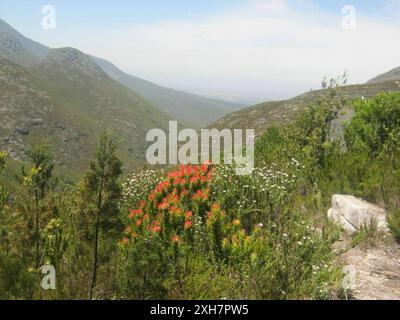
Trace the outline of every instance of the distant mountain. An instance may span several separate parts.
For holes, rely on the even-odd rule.
[[[234,129],[255,129],[256,136],[260,136],[269,127],[273,125],[284,125],[294,120],[299,113],[311,103],[324,96],[329,91],[325,90],[311,91],[290,99],[263,103],[252,107],[246,108],[223,117],[208,127],[210,128],[225,129],[223,128]],[[400,87],[393,81],[370,83],[362,85],[352,85],[340,87],[336,89],[340,94],[340,96],[346,99],[351,99],[361,97],[370,98],[383,91],[389,92],[400,91]]]
[[[95,62],[110,76],[117,81],[143,96],[156,106],[163,110],[174,119],[178,120],[190,126],[198,128],[206,126],[221,117],[231,112],[244,107],[243,105],[205,97],[198,95],[172,89],[166,88],[128,74],[122,71],[113,64],[103,59],[92,57]]]
[[[379,75],[376,77],[367,82],[370,83],[376,83],[388,81],[393,81],[400,80],[400,67],[396,67],[398,68],[395,68],[386,73]]]

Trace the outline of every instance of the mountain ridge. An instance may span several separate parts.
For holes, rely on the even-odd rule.
[[[145,99],[112,79],[86,55],[78,50],[70,48],[50,49],[47,57],[39,63],[27,68],[5,59],[0,59],[0,108],[1,112],[0,133],[0,148],[6,150],[14,160],[26,161],[26,151],[36,143],[44,141],[50,145],[56,155],[57,162],[61,165],[82,172],[87,166],[95,150],[97,138],[104,128],[110,129],[119,146],[121,156],[127,166],[131,167],[142,163],[145,159],[145,136],[148,130],[155,128],[168,129],[168,118],[162,111],[153,106]]]
[[[26,37],[12,27],[7,23],[4,20],[0,19],[0,57],[6,58],[18,64],[28,67],[38,63],[47,56],[49,49],[48,47],[41,44]],[[14,51],[14,55],[10,55],[10,47],[5,46],[7,43],[16,49],[18,49],[17,52]],[[15,55],[15,53],[18,53],[21,55]]]
[[[117,67],[111,62],[91,55],[87,55],[105,72],[113,79],[136,93],[141,95],[151,103],[170,116],[170,120],[177,120],[189,126],[196,128],[201,128],[215,121],[224,115],[243,107],[244,105],[213,99],[190,93],[174,89],[164,87],[126,73]],[[30,67],[38,64],[46,58],[48,53],[53,49],[32,40],[24,36],[4,21],[0,19],[0,56],[25,67]],[[16,48],[18,52],[12,52],[11,48]]]
[[[396,67],[398,68],[394,68],[387,72],[379,75],[373,78],[367,82],[367,84],[380,83],[378,82],[393,81],[400,80],[400,67]]]
[[[226,129],[255,129],[256,136],[260,136],[269,127],[273,125],[284,125],[289,123],[294,120],[299,113],[306,108],[309,104],[314,102],[328,93],[327,89],[310,91],[286,100],[266,102],[237,111],[223,117],[207,128]],[[390,92],[400,91],[400,88],[396,82],[390,81],[378,81],[373,83],[369,83],[356,85],[349,85],[336,88],[340,96],[346,99],[353,99],[359,97],[370,98],[383,91]]]

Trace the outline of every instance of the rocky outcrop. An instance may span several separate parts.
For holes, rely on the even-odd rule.
[[[352,234],[360,230],[361,228],[369,226],[374,223],[379,231],[388,232],[387,219],[387,214],[385,210],[377,206],[352,196],[344,195],[334,195],[332,198],[332,207],[328,212],[328,218],[341,226],[348,234]]]

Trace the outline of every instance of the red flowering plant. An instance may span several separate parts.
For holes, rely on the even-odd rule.
[[[285,298],[288,293],[303,295],[306,289],[307,295],[314,296],[314,292],[325,292],[331,280],[329,241],[321,236],[310,226],[301,213],[292,210],[290,194],[296,183],[296,176],[268,167],[256,168],[251,176],[236,176],[234,167],[205,165],[197,166],[186,165],[171,173],[139,201],[136,207],[130,211],[126,233],[121,243],[126,262],[121,268],[124,282],[122,286],[126,290],[125,295],[142,298],[165,298],[164,293],[172,294],[172,297],[186,297],[195,283],[207,287],[212,279],[224,279],[230,283],[230,289],[238,289],[241,293],[243,283],[248,284],[247,297],[266,298]],[[287,280],[297,276],[301,274],[301,282]],[[205,277],[201,282],[198,278]]]
[[[166,179],[160,182],[148,196],[139,203],[137,208],[130,210],[129,218],[130,222],[126,230],[126,237],[120,242],[124,245],[145,239],[160,239],[166,248],[177,247],[201,247],[207,251],[211,249],[215,256],[221,258],[227,258],[226,252],[234,253],[232,247],[243,245],[249,238],[245,233],[244,229],[240,227],[240,221],[228,216],[221,208],[218,202],[213,201],[212,194],[212,182],[214,174],[214,169],[212,165],[205,164],[196,166],[192,165],[181,166],[179,170],[170,173]]]
[[[203,215],[209,199],[210,190],[209,183],[212,178],[212,167],[208,165],[196,166],[189,166],[181,166],[179,170],[169,174],[167,178],[159,183],[149,195],[139,203],[138,208],[130,210],[129,218],[132,222],[126,231],[127,239],[134,239],[139,236],[142,237],[153,237],[158,236],[166,242],[180,244],[184,239],[187,243],[193,240],[192,233],[194,215]]]

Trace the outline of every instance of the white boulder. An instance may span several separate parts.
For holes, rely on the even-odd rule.
[[[328,210],[328,218],[341,226],[348,234],[352,234],[360,230],[361,228],[375,224],[379,231],[388,232],[387,218],[387,214],[385,210],[375,205],[361,199],[346,195],[334,195],[332,198],[332,208]]]

